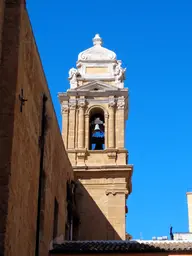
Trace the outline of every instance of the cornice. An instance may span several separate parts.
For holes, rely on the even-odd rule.
[[[107,189],[105,193],[107,194],[105,195],[109,195],[112,194],[114,196],[118,194],[121,194],[128,195],[129,193],[127,189],[117,189],[113,188],[115,189]]]

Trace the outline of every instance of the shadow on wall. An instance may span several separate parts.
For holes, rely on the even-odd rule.
[[[79,180],[75,182],[75,187],[74,197],[72,205],[72,210],[68,211],[66,221],[68,218],[68,224],[70,224],[72,219],[72,226],[65,230],[65,234],[61,234],[61,235],[54,238],[50,243],[49,249],[52,250],[58,245],[62,244],[66,241],[83,241],[90,240],[88,241],[95,240],[122,240],[121,238],[115,230],[102,211],[98,206],[92,197],[81,183]],[[104,197],[107,204],[107,197],[104,192],[100,199],[102,201]],[[67,201],[68,206],[71,205],[70,200]],[[103,208],[107,209],[108,207]],[[105,203],[104,201],[101,202]]]
[[[80,181],[77,181],[76,200],[77,210],[79,214],[80,222],[76,230],[74,230],[74,240],[121,240],[120,236],[119,236],[102,211],[98,206],[92,197],[81,183]],[[97,200],[102,200],[103,205],[104,204],[108,202],[106,201],[105,203],[105,197],[102,197]],[[104,209],[105,209],[109,208],[105,206]]]

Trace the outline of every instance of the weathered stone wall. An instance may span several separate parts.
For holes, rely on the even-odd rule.
[[[106,173],[99,171],[95,172],[88,170],[83,172],[79,171],[75,171],[75,176],[79,181],[79,185],[77,191],[77,199],[78,211],[80,218],[80,223],[78,235],[76,240],[125,240],[125,199],[128,192],[126,186],[126,182],[124,177],[118,177],[118,171],[114,174],[119,178],[111,177],[115,175],[110,172]],[[87,228],[87,223],[91,223],[91,228]]]
[[[24,5],[15,0],[15,4],[6,3],[4,15],[4,22],[2,42],[2,65],[0,71],[0,154],[0,240],[0,252],[4,255],[18,255],[23,256],[35,254],[38,192],[40,166],[40,154],[39,137],[41,133],[42,107],[42,94],[45,93],[48,98],[46,105],[46,126],[44,162],[45,182],[45,192],[43,217],[43,226],[41,235],[40,252],[41,256],[47,255],[49,250],[49,245],[53,237],[54,201],[56,197],[59,205],[58,230],[58,235],[64,233],[65,229],[65,203],[66,179],[73,179],[73,171],[64,147],[53,106],[52,102],[35,42],[27,12]],[[24,96],[27,100],[24,105],[21,113],[19,95],[23,89]],[[2,6],[2,0],[0,0],[0,5]]]
[[[0,0],[0,64],[1,62],[1,49],[2,39],[1,41],[2,37],[2,30],[3,24],[4,10],[4,0]]]

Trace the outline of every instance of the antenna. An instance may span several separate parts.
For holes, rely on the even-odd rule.
[[[173,240],[174,240],[173,229],[173,228],[170,224],[170,239]]]

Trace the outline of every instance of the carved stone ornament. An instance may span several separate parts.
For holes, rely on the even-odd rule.
[[[117,153],[115,152],[108,152],[107,154],[109,159],[116,159]]]
[[[70,100],[69,105],[70,109],[74,109],[72,110],[76,109],[76,100]]]
[[[79,108],[84,108],[86,104],[85,99],[79,99],[78,104]]]
[[[109,98],[108,106],[111,108],[115,106],[116,102],[115,104],[115,99],[113,98]]]
[[[78,76],[80,76],[80,74],[77,69],[73,68],[72,67],[69,71],[69,78],[68,78],[70,82],[70,85],[72,89],[76,88],[78,84],[77,79]]]
[[[77,156],[79,159],[84,159],[86,155],[86,152],[79,152],[78,151]]]
[[[121,97],[119,97],[117,103],[117,108],[120,109],[124,109],[125,107],[125,100],[123,96]]]
[[[122,63],[121,61],[117,61],[117,63],[114,68],[114,72],[115,80],[116,83],[123,82],[121,81],[125,80],[125,74],[126,68],[124,69],[121,67]]]
[[[109,115],[106,111],[104,115],[107,120],[109,117]]]
[[[68,104],[62,104],[61,110],[62,114],[64,114],[68,113],[69,109],[69,108]]]

